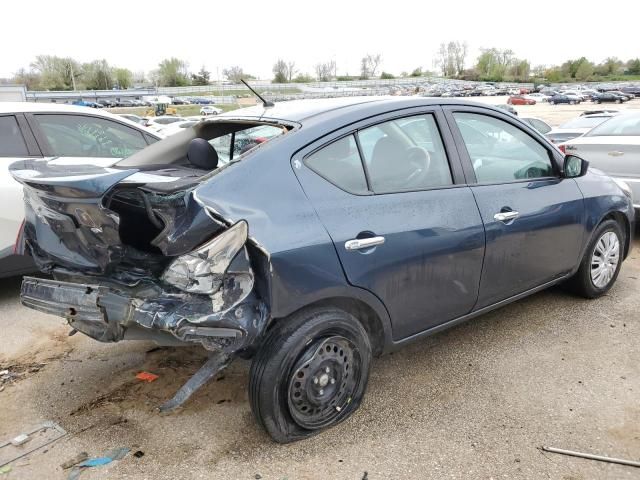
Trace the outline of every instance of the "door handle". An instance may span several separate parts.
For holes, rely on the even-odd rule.
[[[366,238],[360,239],[355,239],[349,240],[345,242],[345,249],[350,251],[368,248],[384,244],[385,242],[385,238],[381,236],[377,236],[375,237]]]
[[[494,214],[494,219],[497,221],[503,222],[507,222],[515,219],[519,216],[519,212],[515,211],[505,211],[507,212],[502,212]]]

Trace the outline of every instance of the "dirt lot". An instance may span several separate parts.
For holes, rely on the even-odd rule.
[[[122,460],[83,472],[81,479],[173,479],[180,478],[235,479],[504,479],[551,479],[574,480],[640,478],[639,469],[544,453],[538,447],[545,445],[640,460],[640,241],[635,240],[634,248],[610,294],[594,302],[577,299],[557,288],[541,293],[375,361],[366,401],[351,419],[326,433],[303,442],[284,446],[274,444],[254,423],[247,400],[248,362],[239,360],[194,396],[181,412],[167,416],[157,414],[154,407],[172,395],[204,359],[200,352],[186,349],[154,348],[153,344],[138,341],[104,346],[77,334],[71,338],[63,321],[19,306],[19,279],[0,280],[0,367],[17,375],[9,381],[0,382],[0,442],[48,419],[58,422],[70,433],[54,444],[15,463],[0,479],[63,479],[67,474],[59,465],[83,450],[95,457],[117,446],[145,452],[141,459],[129,455]],[[586,107],[536,105],[517,109],[556,124],[576,115]],[[134,378],[142,370],[160,375],[154,383],[143,383]],[[639,100],[620,108],[640,108]]]

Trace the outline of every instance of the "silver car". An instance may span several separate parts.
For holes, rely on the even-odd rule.
[[[607,173],[620,183],[625,183],[632,192],[634,206],[636,213],[640,212],[640,112],[631,112],[615,116],[595,127],[584,135],[558,146],[568,154],[575,154],[589,161],[590,165]]]

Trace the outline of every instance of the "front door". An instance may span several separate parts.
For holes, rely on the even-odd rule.
[[[452,108],[448,112],[449,121],[458,129],[453,133],[466,148],[460,148],[468,177],[475,177],[476,184],[471,187],[486,228],[486,250],[477,308],[481,308],[554,280],[569,273],[577,264],[582,242],[582,224],[584,212],[583,197],[575,181],[561,178],[553,150],[536,138],[537,134],[528,131],[506,115],[481,113],[470,108]]]
[[[471,189],[464,182],[456,150],[444,146],[453,144],[441,109],[437,107],[399,116],[391,114],[336,133],[303,151],[293,159],[294,170],[333,241],[347,278],[351,284],[371,291],[384,303],[391,317],[394,339],[399,340],[470,312],[476,302],[484,251],[484,229]]]

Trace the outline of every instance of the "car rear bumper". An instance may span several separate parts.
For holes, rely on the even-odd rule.
[[[207,296],[169,294],[152,290],[138,290],[136,295],[124,290],[98,284],[74,283],[56,280],[25,277],[22,282],[21,301],[23,305],[43,312],[65,318],[71,327],[101,342],[116,342],[126,339],[139,339],[152,340],[163,345],[180,345],[199,344],[208,350],[230,354],[251,347],[266,323],[267,311],[263,304],[252,294],[234,308],[217,312],[213,311],[211,299]]]

